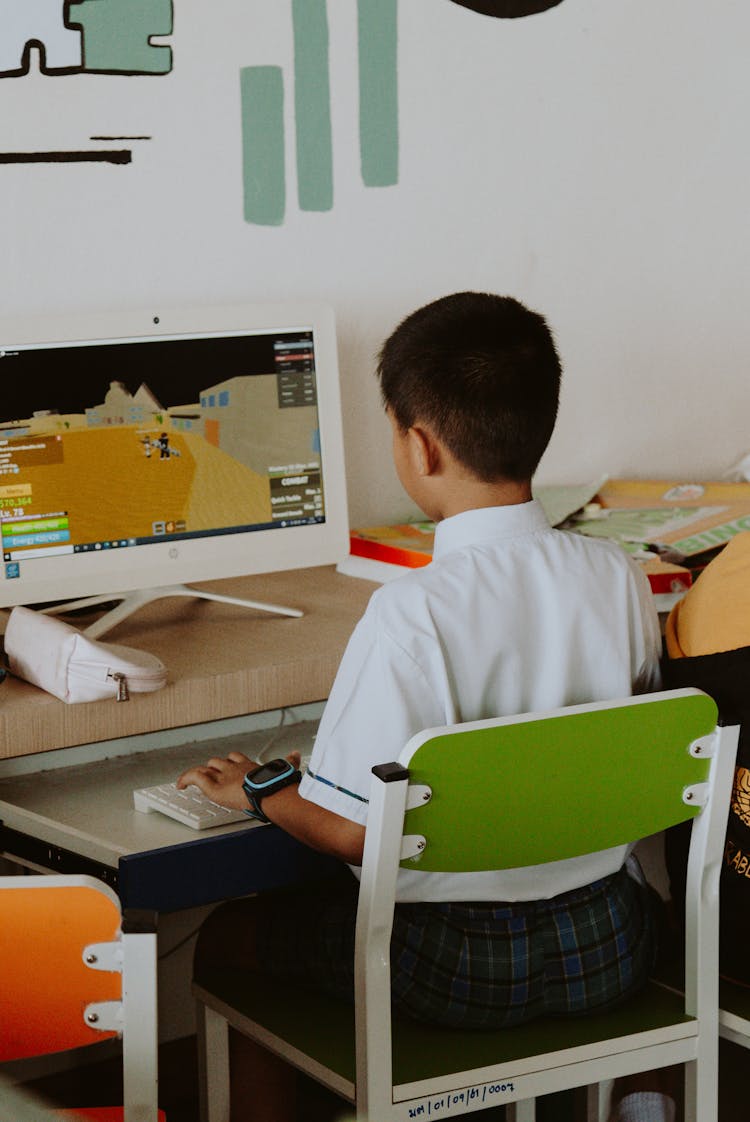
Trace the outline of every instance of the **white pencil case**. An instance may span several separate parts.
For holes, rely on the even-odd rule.
[[[132,648],[91,639],[74,627],[54,617],[17,605],[10,613],[5,634],[5,652],[9,670],[15,675],[42,688],[67,703],[86,702],[112,698],[122,701],[128,700],[130,693],[149,692],[164,687],[167,677],[166,668],[159,658],[149,653]]]

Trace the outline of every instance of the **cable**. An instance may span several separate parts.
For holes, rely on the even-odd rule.
[[[278,739],[282,731],[285,726],[288,713],[288,710],[285,708],[280,711],[280,718],[272,734],[259,751],[256,756],[258,763],[267,763],[266,754]]]

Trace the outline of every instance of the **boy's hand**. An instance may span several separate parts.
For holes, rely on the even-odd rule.
[[[240,752],[232,752],[225,758],[210,758],[206,765],[194,767],[186,771],[177,779],[176,784],[180,790],[190,785],[195,785],[211,800],[229,809],[246,810],[249,805],[242,786],[243,779],[247,773],[255,770],[261,765]],[[299,767],[301,758],[299,752],[292,752],[286,758],[295,768]]]
[[[287,786],[264,801],[264,811],[275,824],[306,845],[344,861],[351,865],[362,865],[365,827],[300,797],[298,786]],[[197,786],[209,798],[225,807],[242,810],[249,809],[249,804],[242,787],[243,776],[259,768],[260,764],[241,753],[232,752],[225,758],[211,758],[206,765],[188,769],[177,779],[177,786],[181,789],[191,784]],[[300,766],[300,753],[294,752],[285,757],[295,768]]]

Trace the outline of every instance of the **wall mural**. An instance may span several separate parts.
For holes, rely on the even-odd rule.
[[[166,75],[172,71],[172,47],[153,40],[173,34],[173,0],[9,0],[0,0],[0,78],[17,78],[30,72],[36,56],[40,73],[51,75],[91,73],[117,75]],[[294,45],[293,86],[298,206],[303,211],[327,212],[333,208],[333,153],[327,0],[291,0]],[[398,0],[357,0],[360,167],[365,187],[388,187],[398,183],[399,157],[397,50]],[[285,81],[280,65],[242,67],[239,77],[241,110],[244,217],[249,224],[282,225],[287,205],[285,154]],[[131,163],[132,148],[94,148],[72,151],[0,152],[0,163],[87,162]],[[450,0],[466,9],[495,18],[514,18],[538,13],[556,6],[562,0]],[[150,137],[91,136],[90,142],[136,142]]]
[[[153,37],[170,35],[173,28],[173,0],[129,0],[125,5],[118,0],[0,0],[0,78],[19,78],[32,70],[32,56],[37,55],[39,72],[48,75],[63,75],[87,73],[122,75],[163,75],[172,70],[172,50],[170,46],[151,42]],[[132,161],[132,148],[107,149],[98,147],[72,151],[0,152],[0,163],[95,162],[126,164]],[[91,142],[111,141],[128,142],[150,139],[144,136],[118,137],[91,136]]]

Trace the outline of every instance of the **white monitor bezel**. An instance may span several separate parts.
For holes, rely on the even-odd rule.
[[[314,336],[325,516],[323,523],[139,545],[135,547],[34,560],[22,568],[19,578],[6,579],[4,565],[0,577],[0,607],[48,603],[93,595],[123,593],[178,584],[192,584],[341,562],[350,550],[336,334],[333,309],[318,303],[204,306],[143,309],[0,320],[0,350],[46,345],[137,340],[179,336],[312,329]]]

